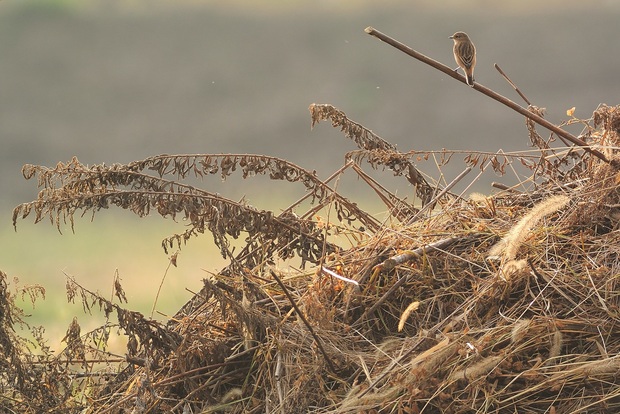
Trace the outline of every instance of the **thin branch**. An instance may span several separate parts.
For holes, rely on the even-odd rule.
[[[345,164],[333,173],[326,179],[322,183],[326,186],[328,186],[328,183],[341,174],[347,169],[353,165],[353,161],[349,161],[349,162]],[[283,214],[285,211],[286,213],[291,212],[305,200],[313,196],[311,192],[305,192],[307,193],[288,207],[283,210]],[[330,194],[334,194],[334,192],[331,188],[327,187],[330,191]],[[306,218],[310,217],[310,215],[306,214],[302,217]]]
[[[367,174],[360,168],[358,164],[354,164],[352,168],[358,175],[376,194],[385,205],[392,216],[405,223],[412,214],[418,211],[418,209],[411,205],[388,190],[382,185]]]
[[[499,66],[496,62],[494,65],[495,68],[502,76],[513,88],[519,95],[527,104],[530,107],[531,103],[515,84]]]
[[[532,120],[543,127],[566,139],[576,145],[603,161],[610,164],[616,168],[620,167],[619,162],[612,160],[610,161],[604,154],[597,150],[590,147],[587,143],[553,124],[541,117],[531,112],[507,98],[476,82],[473,88],[512,109],[524,116]],[[424,55],[371,27],[366,27],[365,32],[375,37],[409,55],[429,65],[451,77],[465,83],[466,81],[464,76],[456,72],[451,68]]]
[[[496,62],[494,65],[495,68],[502,76],[513,88],[517,93],[528,105],[531,110],[530,112],[539,109],[532,106],[531,102],[525,96],[516,85],[500,67]],[[562,141],[565,145],[570,146],[565,137],[559,136]],[[542,115],[542,109],[536,113]]]
[[[332,373],[337,374],[337,372],[332,362],[322,344],[322,342],[297,305],[294,299],[286,287],[278,276],[272,271],[270,271],[271,275],[282,289],[285,294],[298,315],[311,334],[315,340],[319,349],[323,355],[326,362],[329,368]]]
[[[470,167],[465,167],[467,168],[463,171],[454,179],[426,205],[416,213],[416,215],[409,220],[409,223],[414,223],[421,214],[425,211],[429,209],[433,209],[438,200],[451,190],[455,185],[469,173],[473,169]]]

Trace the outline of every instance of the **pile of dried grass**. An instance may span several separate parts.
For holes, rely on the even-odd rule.
[[[585,130],[589,145],[605,154],[607,162],[577,148],[556,151],[528,124],[531,142],[539,148],[541,155],[469,155],[467,163],[500,170],[515,158],[533,170],[531,180],[491,196],[474,195],[466,199],[430,186],[409,160],[418,154],[402,154],[331,106],[311,106],[314,122],[328,118],[361,148],[348,156],[358,167],[360,160],[388,167],[408,178],[425,206],[419,210],[390,194],[381,196],[403,223],[379,225],[366,217],[366,230],[339,223],[314,223],[325,233],[325,239],[316,239],[328,245],[328,233],[346,232],[355,245],[350,249],[324,248],[323,253],[305,257],[317,265],[308,271],[284,272],[269,265],[283,247],[267,219],[244,251],[231,258],[231,265],[206,280],[204,287],[165,327],[104,301],[98,302],[108,312],[117,311],[120,325],[129,335],[128,365],[118,374],[89,386],[87,407],[94,412],[356,413],[361,412],[432,413],[527,413],[620,412],[620,387],[617,376],[620,371],[620,248],[619,213],[620,204],[618,160],[620,107],[600,106]],[[317,198],[328,207],[334,196],[328,191]],[[351,212],[355,205],[339,198],[341,205]],[[357,171],[375,189],[380,190],[361,170]],[[38,218],[46,210],[34,208]],[[257,249],[264,256],[252,256]]]

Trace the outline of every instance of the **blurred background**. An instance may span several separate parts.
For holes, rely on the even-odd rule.
[[[67,304],[64,289],[66,273],[82,284],[109,297],[115,271],[120,274],[132,308],[150,314],[158,287],[164,283],[157,310],[172,315],[201,285],[201,279],[224,265],[209,235],[192,241],[180,252],[179,267],[166,272],[168,258],[159,245],[162,238],[183,230],[183,224],[153,216],[142,220],[125,211],[107,210],[77,221],[74,234],[68,226],[62,226],[63,235],[46,221],[35,225],[30,218],[19,222],[15,233],[11,223],[13,206],[37,198],[36,182],[23,180],[20,169],[25,163],[51,166],[76,156],[83,164],[124,163],[163,153],[259,153],[285,158],[325,178],[342,165],[345,153],[355,147],[327,123],[310,130],[309,105],[314,102],[332,104],[403,151],[448,149],[526,151],[529,141],[522,116],[363,33],[369,25],[440,62],[453,66],[451,34],[458,30],[466,31],[478,47],[476,80],[519,103],[524,104],[492,67],[497,62],[535,105],[547,108],[547,118],[556,124],[568,118],[565,111],[574,106],[577,118],[589,118],[599,103],[619,104],[620,92],[617,70],[620,65],[620,3],[615,1],[522,1],[518,2],[468,1],[393,1],[379,5],[370,1],[272,1],[4,0],[0,4],[0,269],[20,286],[38,283],[47,288],[47,297],[33,308],[27,299],[23,305],[32,322],[46,325],[54,349],[74,316],[88,324],[79,304]],[[209,177],[197,185],[236,200],[244,197],[251,205],[279,212],[304,193],[302,188],[279,182],[230,180],[223,184],[218,177]],[[339,191],[375,213],[383,210],[352,176],[339,183]],[[518,177],[484,174],[471,189],[489,194],[491,180],[514,184]],[[409,199],[412,191],[403,180],[378,172],[383,185]],[[466,166],[456,157],[442,172],[448,182]],[[418,165],[427,175],[439,179],[439,172],[433,160]],[[474,177],[473,173],[456,190],[463,190]]]

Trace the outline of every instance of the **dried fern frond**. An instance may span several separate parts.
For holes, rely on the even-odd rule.
[[[192,176],[201,178],[210,175],[219,174],[223,180],[239,170],[244,179],[259,175],[268,175],[271,180],[285,180],[292,183],[301,182],[310,196],[313,203],[325,204],[333,202],[340,217],[348,222],[358,220],[371,229],[376,229],[379,224],[374,218],[351,202],[337,193],[317,177],[315,172],[308,171],[288,161],[278,158],[264,155],[242,154],[195,154],[191,155],[159,155],[125,165],[117,164],[110,166],[104,164],[89,166],[81,164],[75,157],[68,163],[59,163],[53,168],[31,165],[25,165],[22,171],[25,178],[30,179],[36,176],[39,187],[44,187],[38,198],[49,198],[48,192],[65,186],[69,194],[73,192],[87,194],[94,192],[100,192],[105,189],[127,188],[160,192],[193,193],[200,194],[204,190],[184,184],[178,181]],[[172,179],[163,179],[171,174]]]
[[[344,112],[339,110],[333,106],[328,104],[313,104],[308,107],[311,114],[312,122],[311,126],[313,127],[321,121],[331,120],[333,127],[340,127],[341,131],[350,139],[356,143],[360,149],[371,150],[377,150],[396,151],[396,146],[381,138],[360,124],[349,119]]]
[[[313,221],[301,219],[288,212],[275,216],[271,212],[258,210],[253,207],[178,181],[163,178],[172,174],[177,180],[186,178],[191,174],[198,177],[218,173],[224,178],[239,170],[244,178],[259,174],[268,174],[272,179],[303,183],[311,196],[311,201],[322,207],[332,203],[338,218],[348,224],[358,220],[371,231],[379,227],[378,221],[357,206],[335,192],[312,173],[281,159],[259,155],[207,154],[203,155],[162,155],[124,165],[83,165],[75,158],[66,164],[60,163],[53,168],[27,165],[22,170],[27,180],[36,176],[41,190],[36,200],[17,206],[13,212],[13,225],[34,213],[36,223],[47,217],[60,230],[61,223],[70,223],[73,230],[75,214],[95,213],[112,205],[129,210],[141,217],[153,212],[175,219],[179,215],[189,223],[189,229],[168,238],[161,243],[165,250],[176,245],[180,246],[193,236],[210,231],[223,256],[229,257],[228,237],[237,238],[245,231],[251,238],[260,235],[263,241],[273,240],[273,249],[285,259],[297,254],[302,260],[316,263],[323,253],[339,250],[336,246],[326,241],[323,228]]]
[[[404,174],[410,183],[415,186],[416,194],[424,207],[433,198],[434,190],[426,181],[422,175],[409,160],[408,156],[397,151],[396,146],[384,140],[363,126],[351,120],[341,111],[331,105],[325,104],[312,104],[309,108],[312,119],[312,127],[323,120],[331,120],[332,126],[339,127],[346,137],[354,141],[361,151],[348,153],[345,159],[353,159],[358,162],[364,158],[375,168],[380,164],[393,170],[395,175],[399,176]]]

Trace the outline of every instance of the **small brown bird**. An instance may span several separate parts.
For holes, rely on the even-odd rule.
[[[449,37],[454,40],[454,46],[453,51],[455,60],[459,67],[462,68],[465,74],[467,84],[473,87],[474,85],[474,70],[476,63],[476,50],[474,45],[471,41],[466,33],[462,32],[457,32],[453,35]]]

